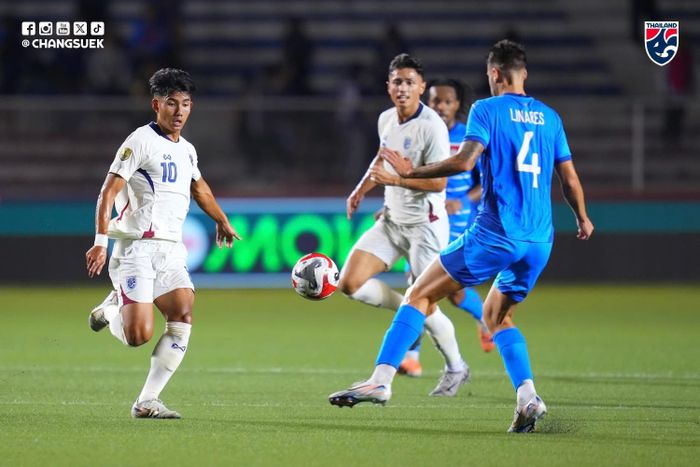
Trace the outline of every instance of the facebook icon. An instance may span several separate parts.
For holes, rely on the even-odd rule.
[[[21,34],[24,36],[32,36],[36,35],[36,27],[35,22],[22,22],[21,29]]]

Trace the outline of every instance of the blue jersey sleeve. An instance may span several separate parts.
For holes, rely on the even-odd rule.
[[[464,141],[473,140],[479,142],[485,147],[487,147],[490,140],[490,135],[487,110],[485,105],[480,101],[478,101],[473,104],[469,114]]]
[[[555,138],[554,159],[554,163],[558,164],[572,159],[571,153],[561,119],[558,119],[558,130]]]

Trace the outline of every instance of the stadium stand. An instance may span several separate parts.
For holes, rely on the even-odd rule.
[[[563,115],[580,174],[594,190],[626,193],[697,192],[700,179],[699,143],[689,137],[700,130],[700,106],[688,95],[668,89],[666,70],[649,64],[640,41],[631,40],[628,3],[599,0],[568,2],[555,0],[447,1],[325,1],[295,0],[143,2],[134,0],[101,2],[101,9],[87,8],[87,2],[28,0],[18,5],[0,5],[3,18],[70,20],[87,13],[106,15],[107,33],[114,31],[112,50],[126,52],[126,57],[112,56],[111,61],[130,60],[109,75],[129,76],[129,81],[96,91],[92,70],[109,70],[110,62],[92,62],[90,53],[80,60],[66,54],[40,54],[25,60],[16,88],[3,88],[8,97],[0,102],[0,108],[6,116],[0,127],[4,143],[0,148],[0,197],[81,196],[94,192],[121,138],[133,127],[149,120],[142,83],[154,68],[169,63],[191,70],[202,93],[187,133],[204,154],[203,165],[215,187],[229,194],[255,194],[276,185],[280,193],[310,190],[320,193],[345,193],[348,181],[362,171],[376,144],[374,121],[377,111],[389,104],[381,92],[387,54],[402,46],[423,59],[430,76],[458,76],[474,88],[478,98],[486,95],[483,58],[490,44],[507,34],[518,39],[527,47],[533,72],[527,91],[552,104]],[[700,45],[700,14],[691,0],[668,0],[658,3],[663,18],[681,19],[683,46]],[[288,77],[295,73],[309,73],[304,97],[286,96],[296,90]],[[309,61],[301,70],[289,71],[289,61],[299,60],[299,48],[306,48]],[[353,85],[363,100],[343,101],[343,87]],[[677,107],[682,108],[679,133],[670,130]],[[302,38],[288,36],[295,19]],[[93,94],[111,94],[123,97],[96,98]],[[170,15],[155,14],[169,6]],[[397,37],[386,39],[392,28]],[[50,95],[67,92],[71,97]]]

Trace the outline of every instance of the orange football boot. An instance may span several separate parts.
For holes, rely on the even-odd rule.
[[[480,343],[482,348],[484,352],[488,353],[495,349],[495,345],[493,341],[493,335],[487,331],[484,331],[482,327],[477,324],[480,339]]]
[[[398,373],[406,375],[410,377],[420,377],[422,374],[422,367],[421,363],[417,360],[409,357],[403,359],[398,369]]]

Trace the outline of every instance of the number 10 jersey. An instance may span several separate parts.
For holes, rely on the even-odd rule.
[[[177,142],[170,140],[154,122],[135,130],[124,142],[119,149],[109,171],[125,179],[127,183],[123,190],[117,195],[115,202],[117,216],[110,221],[108,233],[110,238],[123,239],[151,238],[178,242],[182,240],[182,227],[190,205],[191,182],[198,180],[201,176],[197,163],[197,156],[194,146],[181,136]]]

